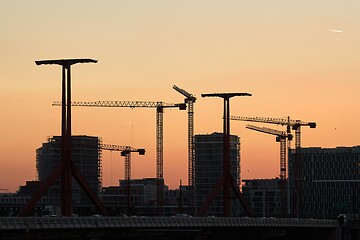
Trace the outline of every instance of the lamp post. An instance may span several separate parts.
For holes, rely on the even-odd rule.
[[[223,127],[223,176],[219,179],[212,192],[208,197],[203,207],[200,211],[200,214],[204,214],[207,210],[213,200],[219,192],[222,187],[223,189],[223,209],[224,217],[230,217],[230,188],[232,188],[237,197],[244,208],[248,216],[252,216],[252,212],[251,210],[245,201],[243,196],[233,178],[230,171],[230,98],[237,96],[252,96],[248,93],[213,93],[211,94],[202,94],[201,97],[219,97],[224,99]]]
[[[59,178],[61,179],[61,216],[71,216],[72,212],[72,176],[76,180],[96,206],[100,210],[102,214],[106,215],[106,210],[103,206],[94,192],[82,176],[72,160],[71,127],[71,66],[78,63],[96,63],[98,60],[88,59],[61,59],[59,60],[46,60],[34,61],[38,65],[58,65],[62,66],[62,100],[61,135],[61,160],[52,172],[42,184],[39,190],[34,194],[26,205],[22,208],[18,214],[20,216],[26,215],[42,197],[51,185]]]

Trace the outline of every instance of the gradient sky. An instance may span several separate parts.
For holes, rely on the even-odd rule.
[[[231,115],[275,117],[290,117],[307,121],[315,121],[319,126],[315,129],[302,128],[302,147],[328,147],[360,145],[359,111],[360,91],[360,1],[354,0],[309,0],[217,1],[211,0],[191,1],[145,0],[123,1],[19,1],[1,0],[0,5],[0,64],[0,110],[1,114],[0,127],[0,187],[14,191],[27,180],[36,180],[35,152],[49,136],[60,135],[60,108],[51,106],[52,101],[61,100],[61,68],[57,66],[36,66],[34,60],[69,58],[93,58],[100,61],[96,64],[80,64],[72,67],[72,101],[131,100],[182,102],[184,97],[171,88],[175,84],[198,97],[195,107],[195,134],[202,134],[222,131],[222,100],[215,98],[201,98],[201,93],[225,92],[251,92],[253,97],[238,97],[231,100]],[[146,148],[146,156],[133,156],[132,174],[134,178],[155,177],[155,109],[129,109],[73,108],[73,134],[98,136],[102,137],[104,143]],[[242,179],[255,178],[272,178],[279,175],[279,144],[275,142],[275,137],[245,129],[246,122],[231,122],[231,133],[241,136],[241,175]],[[172,188],[177,188],[180,179],[187,184],[187,112],[167,109],[164,115],[164,170],[165,182]],[[116,185],[118,179],[123,177],[123,160],[118,153],[103,152],[103,186]],[[269,125],[278,129],[284,128]]]

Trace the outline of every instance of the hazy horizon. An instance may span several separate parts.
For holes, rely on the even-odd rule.
[[[195,107],[195,135],[222,131],[222,100],[215,98],[202,98],[201,93],[228,92],[250,92],[252,97],[237,97],[231,100],[231,115],[255,117],[288,117],[317,123],[317,129],[302,128],[302,147],[317,147],[355,146],[360,144],[359,139],[360,129],[358,125],[360,94],[360,28],[360,1],[287,1],[283,0],[243,1],[167,1],[163,0],[113,1],[13,1],[5,0],[0,2],[1,52],[0,56],[1,70],[0,110],[2,114],[0,129],[3,136],[0,141],[1,150],[0,187],[14,191],[28,180],[36,179],[35,152],[49,136],[60,135],[60,108],[51,106],[52,102],[61,100],[61,68],[57,66],[36,66],[34,60],[72,58],[91,58],[99,60],[97,64],[81,64],[72,66],[72,101],[96,101],[103,100],[183,102],[184,97],[171,88],[174,84],[197,96]],[[133,156],[132,178],[155,177],[155,109],[95,108],[73,107],[73,135],[100,136],[105,144],[129,145],[146,149],[146,156]],[[276,178],[279,174],[279,145],[273,136],[252,131],[245,128],[246,122],[231,121],[231,133],[240,136],[241,146],[241,178]],[[172,188],[177,188],[180,179],[187,185],[187,111],[166,108],[164,115],[164,182]],[[103,186],[113,185],[123,178],[123,160],[118,154],[107,152],[103,154]],[[286,130],[282,126],[268,125],[268,127]]]

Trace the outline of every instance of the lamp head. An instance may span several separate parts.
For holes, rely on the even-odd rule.
[[[68,67],[77,63],[97,63],[97,60],[91,59],[60,59],[58,60],[41,60],[35,61],[36,65],[54,65],[52,64],[60,65],[66,67]]]

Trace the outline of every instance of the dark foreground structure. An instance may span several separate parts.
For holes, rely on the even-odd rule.
[[[163,239],[194,239],[198,240],[205,239],[250,239],[254,240],[261,239],[321,239],[338,240],[343,239],[342,228],[337,220],[295,219],[257,218],[246,218],[186,217],[182,216],[174,217],[106,217],[94,216],[92,217],[28,217],[0,218],[0,239],[42,239],[46,240],[55,239],[97,239],[101,240],[106,239],[152,239],[156,240]]]
[[[295,217],[306,218],[319,218],[334,219],[341,214],[348,214],[359,213],[360,203],[360,163],[360,146],[355,146],[351,147],[321,148],[319,147],[301,148],[300,157],[301,161],[300,174],[301,178],[299,182],[299,214]],[[294,193],[296,189],[295,184],[294,164],[296,156],[296,152],[292,150],[289,155],[289,179],[290,199],[294,198]],[[292,205],[290,207],[292,210],[296,207]]]

